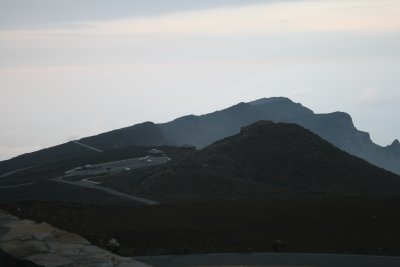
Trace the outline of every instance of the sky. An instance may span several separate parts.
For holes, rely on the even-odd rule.
[[[400,124],[398,118],[400,111],[400,1],[395,0],[201,0],[20,0],[0,0],[0,161],[25,153],[84,137],[146,121],[166,122],[183,115],[194,114],[199,115],[222,109],[238,103],[251,101],[262,97],[285,96],[319,113],[342,111],[349,113],[358,129],[369,132],[373,141],[385,147],[400,136]]]

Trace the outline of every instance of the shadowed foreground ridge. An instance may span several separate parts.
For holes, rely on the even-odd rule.
[[[288,192],[309,193],[358,194],[400,194],[400,177],[394,174],[372,165],[337,148],[310,131],[298,125],[286,123],[273,123],[269,121],[261,121],[242,128],[239,134],[224,139],[214,143],[184,160],[165,167],[158,171],[147,176],[133,191],[139,193],[149,195],[180,194],[209,195],[219,195],[233,193]]]

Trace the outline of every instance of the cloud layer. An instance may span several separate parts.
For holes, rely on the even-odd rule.
[[[7,16],[0,16],[0,153],[0,160],[37,147],[46,147],[67,141],[67,136],[85,136],[149,120],[161,122],[191,113],[200,114],[223,108],[241,101],[249,101],[263,97],[282,95],[291,97],[318,112],[346,111],[352,114],[358,128],[371,132],[374,139],[384,145],[400,136],[400,126],[384,119],[400,112],[400,106],[382,104],[398,95],[400,84],[400,0],[260,1],[221,1],[217,3],[241,3],[235,6],[231,4],[205,4],[200,8],[174,8],[170,6],[162,12],[158,4],[155,12],[141,12],[144,1],[123,1],[127,10],[135,8],[139,11],[129,17],[129,12],[97,16],[89,13],[91,1],[42,0],[28,4],[38,14],[29,18],[29,10],[25,10],[26,21],[17,28],[1,24]],[[56,9],[61,13],[68,3],[69,13],[58,19],[51,11]],[[27,28],[27,24],[40,15],[48,18]],[[0,0],[0,13],[5,12],[1,5],[8,2]],[[16,134],[9,134],[11,129],[22,129]],[[80,2],[86,3],[86,8],[80,9]],[[111,6],[114,1],[100,1]],[[14,0],[22,6],[23,0]],[[57,6],[61,1],[65,6]]]
[[[82,22],[57,29],[22,31],[1,31],[2,38],[11,37],[20,34],[31,35],[88,34],[134,35],[157,34],[256,34],[294,32],[335,31],[400,31],[400,21],[399,16],[400,2],[395,0],[388,0],[378,1],[370,0],[358,1],[354,0],[346,1],[323,1],[307,0],[309,1],[277,2],[273,4],[260,4],[247,6],[211,9],[207,10],[179,12],[163,15],[135,17],[128,19],[120,19],[101,21]]]

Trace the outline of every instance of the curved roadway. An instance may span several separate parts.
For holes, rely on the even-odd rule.
[[[73,185],[78,186],[94,189],[98,190],[103,191],[112,195],[131,200],[142,204],[151,205],[156,205],[160,204],[159,202],[152,200],[139,197],[136,197],[132,195],[123,193],[119,191],[109,188],[100,186],[99,183],[96,183],[86,179],[79,181],[73,182],[75,181],[68,181],[63,179],[63,177],[58,177],[51,180],[54,180],[52,181],[60,182]]]
[[[84,168],[79,169],[79,171],[72,170],[63,176],[50,179],[52,181],[88,188],[99,190],[118,197],[134,201],[141,204],[150,205],[156,205],[161,203],[156,201],[127,194],[107,187],[101,186],[101,183],[96,182],[89,180],[91,178],[83,178],[78,181],[70,181],[64,180],[65,177],[77,175],[94,176],[104,173],[115,173],[128,170],[163,164],[169,161],[171,159],[165,156],[155,157],[147,157],[127,159],[113,162],[104,163],[92,166],[88,165]],[[29,182],[31,183],[17,184],[4,186],[0,186],[0,189],[18,188],[35,184],[37,182]],[[4,177],[23,170],[25,169],[19,169],[0,176]]]
[[[78,172],[78,174],[92,175],[94,176],[102,172],[107,168],[112,168],[114,172],[118,171],[122,171],[127,168],[129,169],[133,169],[151,166],[158,165],[168,162],[171,159],[168,157],[146,157],[142,158],[137,158],[119,161],[100,164],[95,166],[101,167],[100,172],[98,168],[92,169],[88,169]],[[91,178],[87,178],[77,181],[71,181],[63,180],[64,176],[51,179],[52,181],[64,183],[103,191],[112,195],[127,199],[132,200],[139,203],[149,205],[156,205],[161,203],[156,201],[144,198],[138,197],[115,190],[107,187],[101,186],[100,183],[89,180]]]

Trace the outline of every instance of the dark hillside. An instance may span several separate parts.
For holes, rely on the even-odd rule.
[[[331,194],[400,194],[400,177],[394,174],[374,166],[335,147],[312,132],[294,124],[261,121],[243,128],[239,134],[216,142],[183,161],[165,167],[147,177],[140,185],[135,188],[134,192],[149,195],[187,194],[200,195],[218,195],[236,193],[285,192],[299,192]]]
[[[52,163],[57,161],[79,156],[84,156],[96,154],[96,152],[75,144],[72,141],[67,143],[45,149],[30,153],[24,154],[20,156],[4,161],[0,162],[0,175],[10,172],[14,170],[35,166],[47,163]]]
[[[160,146],[168,144],[157,124],[147,122],[122,129],[117,130],[90,137],[79,140],[82,143],[96,148],[102,150],[112,150],[127,147],[138,146]],[[12,159],[0,162],[0,175],[4,174],[11,171],[28,167],[33,167],[45,164],[51,164],[59,161],[81,157],[91,156],[109,158],[110,156],[99,153],[76,144],[72,141],[67,143],[30,153],[24,154]],[[108,151],[103,154],[108,154]]]
[[[148,155],[147,151],[153,148],[159,149],[174,160],[177,160],[185,157],[193,153],[195,151],[184,148],[169,146],[163,146],[159,147],[151,146],[129,146],[121,148],[108,150],[102,153],[95,153],[86,155],[82,155],[74,157],[35,166],[0,179],[0,186],[5,186],[26,183],[48,179],[63,175],[67,171],[80,166],[90,165],[122,160],[132,158],[143,157]]]

